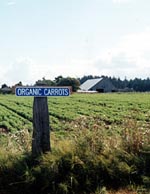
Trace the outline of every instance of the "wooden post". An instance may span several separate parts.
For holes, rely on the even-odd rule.
[[[34,97],[33,108],[33,128],[32,145],[32,154],[35,158],[43,153],[45,153],[51,151],[50,142],[50,133],[49,118],[48,105],[47,101],[47,97]]]
[[[33,126],[32,145],[32,153],[33,157],[37,157],[43,153],[45,153],[51,151],[50,140],[50,134],[49,117],[48,104],[47,100],[47,96],[69,96],[70,94],[70,88],[68,87],[45,87],[43,83],[37,82],[35,87],[16,87],[15,92],[17,97],[18,96],[34,96],[33,109]]]

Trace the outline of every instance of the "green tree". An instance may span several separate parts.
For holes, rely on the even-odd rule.
[[[64,78],[61,76],[59,76],[55,78],[56,85],[59,86],[68,86],[72,87],[72,91],[75,92],[79,89],[80,83],[78,79],[69,77]]]
[[[42,80],[40,80],[36,81],[35,85],[40,85],[51,86],[55,86],[55,82],[49,79],[45,79],[45,77],[43,77]]]
[[[5,88],[8,87],[7,84],[2,84],[1,88]]]

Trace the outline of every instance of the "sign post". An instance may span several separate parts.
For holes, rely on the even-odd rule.
[[[47,97],[52,96],[69,96],[70,94],[70,87],[49,87],[41,86],[37,86],[35,87],[16,87],[16,96],[32,96],[34,97],[33,108],[33,126],[32,145],[32,153],[33,157],[36,157],[44,153],[51,151],[50,140],[50,126],[48,106]]]
[[[47,97],[43,97],[39,98],[40,97],[34,97],[33,108],[33,127],[32,144],[32,155],[35,157],[47,152],[51,151],[50,142],[50,133],[49,118],[48,105],[47,101]]]

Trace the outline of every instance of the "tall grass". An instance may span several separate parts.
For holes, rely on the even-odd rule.
[[[0,152],[0,193],[23,194],[28,194],[33,193],[40,194],[81,194],[85,193],[89,194],[100,193],[106,194],[109,190],[123,188],[128,188],[128,193],[134,189],[135,191],[137,187],[147,190],[150,186],[150,129],[144,130],[139,122],[131,119],[124,120],[120,127],[109,125],[95,117],[82,117],[77,120],[70,123],[70,129],[72,132],[63,138],[57,133],[52,132],[51,136],[52,148],[52,152],[44,155],[35,160],[32,157],[30,153],[31,138],[27,131],[22,131],[13,135],[5,135],[1,138],[2,142]],[[114,193],[111,190],[109,193]]]

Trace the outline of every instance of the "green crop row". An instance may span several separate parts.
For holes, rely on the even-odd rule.
[[[26,128],[30,130],[31,130],[31,122],[30,122],[17,114],[9,109],[8,109],[5,107],[1,105],[0,106],[0,128],[4,128],[6,131],[7,132],[15,132],[17,130],[23,130],[21,129]]]
[[[119,125],[127,119],[131,118],[135,120],[145,124],[145,127],[150,121],[150,102],[149,104],[150,97],[149,93],[135,93],[131,94],[92,94],[94,95],[88,94],[75,94],[68,97],[54,97],[48,98],[49,111],[50,119],[50,124],[53,130],[59,130],[68,128],[68,123],[75,121],[79,119],[84,116],[89,117],[98,118],[107,125],[111,125],[114,124]],[[0,104],[2,108],[6,108],[12,115],[16,115],[13,117],[18,119],[13,119],[15,123],[18,123],[18,127],[15,129],[22,128],[16,120],[20,120],[22,118],[28,122],[32,122],[32,114],[33,98],[29,97],[18,97],[11,95],[0,95]],[[8,117],[7,119],[8,123],[13,123],[12,118]],[[0,117],[0,122],[6,121]],[[10,124],[14,127],[17,125]],[[67,127],[65,126],[67,122]]]

